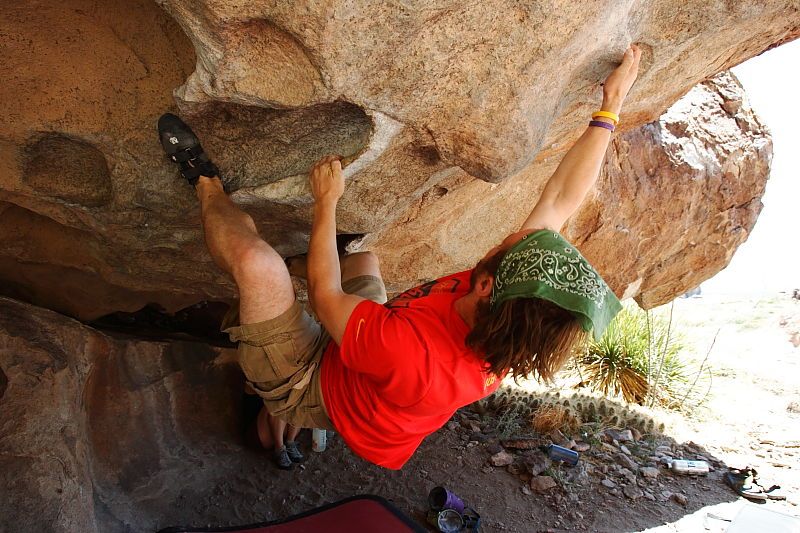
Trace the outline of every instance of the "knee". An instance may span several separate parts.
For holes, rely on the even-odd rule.
[[[363,275],[367,275],[380,276],[380,265],[377,255],[372,252],[360,252],[349,255],[344,258],[342,266],[342,275],[343,279],[351,278]]]
[[[379,263],[378,256],[374,253],[370,251],[366,251],[364,252],[359,252],[352,254],[347,257],[352,257],[355,263],[363,267],[370,270],[374,269],[375,270],[379,269]]]
[[[251,242],[240,246],[233,250],[231,261],[232,274],[237,283],[241,284],[250,280],[264,280],[271,279],[287,270],[281,256],[264,242],[255,239]]]

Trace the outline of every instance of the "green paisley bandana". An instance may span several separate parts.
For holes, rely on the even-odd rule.
[[[595,339],[600,338],[609,323],[622,307],[618,299],[597,272],[572,244],[555,231],[541,230],[525,236],[506,253],[497,271],[490,303],[494,311],[501,302],[520,297],[537,297],[547,300],[572,313],[578,320],[585,331],[593,330]]]

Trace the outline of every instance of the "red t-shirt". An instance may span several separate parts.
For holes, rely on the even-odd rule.
[[[334,341],[329,344],[322,359],[321,380],[322,393],[329,417],[350,448],[361,457],[386,468],[399,469],[408,460],[424,438],[444,425],[457,409],[492,393],[499,387],[500,379],[484,370],[488,367],[464,344],[469,328],[454,308],[454,302],[469,292],[471,270],[439,279],[406,292],[384,305],[369,301],[360,302],[349,318],[340,348]]]

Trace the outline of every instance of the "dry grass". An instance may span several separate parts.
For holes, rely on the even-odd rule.
[[[580,422],[576,416],[565,406],[558,404],[548,404],[541,407],[535,412],[531,419],[531,425],[535,431],[541,434],[546,434],[556,429],[569,434],[579,428]]]

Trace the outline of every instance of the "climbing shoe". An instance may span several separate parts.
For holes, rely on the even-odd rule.
[[[297,463],[303,462],[305,458],[300,450],[296,441],[286,441],[285,445],[288,455],[292,462]]]
[[[293,463],[289,456],[286,445],[284,447],[275,450],[273,458],[275,462],[278,467],[283,470],[288,470],[293,467]]]
[[[203,150],[199,140],[190,127],[178,117],[170,113],[166,113],[159,118],[157,127],[161,144],[167,156],[179,166],[180,173],[191,185],[195,186],[200,176],[215,177],[219,175],[218,168],[210,160]]]

